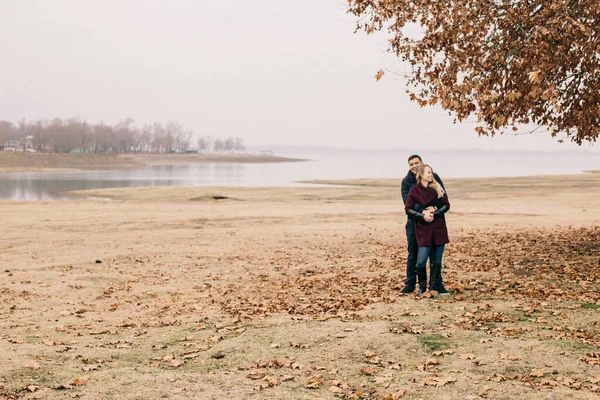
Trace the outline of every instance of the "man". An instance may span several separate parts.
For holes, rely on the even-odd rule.
[[[427,289],[427,272],[425,268],[417,270],[416,266],[418,249],[415,233],[414,221],[409,217],[405,226],[408,245],[408,251],[406,269],[406,278],[405,287],[399,292],[403,294],[413,293],[416,287],[418,273],[419,290],[419,294],[425,293]],[[405,203],[409,192],[412,187],[417,184],[416,174],[418,169],[422,164],[422,160],[420,156],[415,154],[410,156],[408,160],[409,171],[402,181],[401,188],[403,202]],[[429,210],[417,209],[416,211],[423,213],[425,222],[431,222],[433,219],[433,210]],[[440,277],[439,276],[441,289],[437,291],[441,294],[448,294],[449,292],[444,288]],[[434,172],[434,177],[445,190],[444,184],[438,175]]]

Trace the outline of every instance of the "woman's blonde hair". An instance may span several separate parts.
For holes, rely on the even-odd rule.
[[[438,197],[438,198],[442,198],[443,197],[445,192],[440,183],[439,183],[434,176],[433,181],[427,186],[432,188],[437,191]],[[417,171],[416,176],[417,181],[420,182],[422,181],[424,174],[425,168],[430,168],[433,175],[433,168],[429,165],[425,164],[421,164]]]

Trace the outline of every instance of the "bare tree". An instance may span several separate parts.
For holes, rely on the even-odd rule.
[[[64,120],[57,118],[50,121],[40,120],[32,122],[23,119],[13,123],[9,121],[0,121],[0,145],[11,139],[27,140],[28,145],[39,151],[67,153],[76,149],[82,152],[105,153],[149,152],[160,153],[183,153],[189,149],[192,142],[193,132],[185,129],[181,124],[175,121],[169,121],[165,124],[159,123],[148,124],[136,129],[133,118],[124,118],[113,126],[101,122],[92,126],[86,121],[79,118],[71,118]],[[200,152],[232,153],[245,151],[245,147],[242,139],[238,137],[218,138],[214,140],[211,136],[205,135],[196,140]]]
[[[134,142],[135,138],[135,130],[132,126],[135,120],[129,117],[122,120],[117,124],[115,128],[118,138],[119,142],[119,146],[117,151],[120,153],[127,153],[134,148],[135,144]]]
[[[0,120],[0,145],[2,145],[11,138],[11,137],[14,133],[15,129],[11,121]]]
[[[211,150],[213,140],[211,136],[203,136],[198,139],[197,145],[198,144],[199,151],[203,153],[208,152]]]
[[[234,150],[235,152],[240,153],[241,153],[246,151],[246,147],[242,138],[238,137],[236,139],[235,137]]]

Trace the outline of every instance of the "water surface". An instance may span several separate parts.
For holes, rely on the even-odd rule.
[[[290,154],[285,156],[312,159],[312,161],[264,164],[233,164],[213,163],[146,167],[118,170],[101,170],[74,172],[38,172],[0,173],[0,199],[11,200],[48,200],[68,198],[67,192],[76,190],[144,186],[307,186],[297,182],[318,179],[401,178],[407,173],[407,155],[382,153],[330,154]],[[500,177],[567,174],[573,174],[592,169],[600,169],[600,157],[594,153],[495,153],[491,152],[469,153],[436,152],[431,154],[422,154],[424,161],[432,165],[435,171],[443,178],[472,177]]]

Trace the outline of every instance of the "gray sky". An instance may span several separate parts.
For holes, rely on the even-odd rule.
[[[473,122],[454,126],[452,118],[436,107],[421,108],[408,100],[402,79],[389,73],[377,84],[373,75],[381,68],[402,72],[405,68],[394,56],[386,53],[386,37],[354,34],[355,18],[345,13],[346,0],[29,0],[25,1],[3,1],[0,5],[0,77],[0,120],[81,117],[92,123],[103,121],[112,124],[125,117],[133,117],[137,125],[174,120],[198,135],[242,137],[247,145],[287,144],[366,148],[479,148],[505,150],[554,150],[579,148],[571,143],[559,145],[546,134],[477,138]],[[598,146],[583,145],[583,149],[598,151]]]

